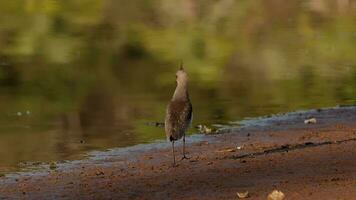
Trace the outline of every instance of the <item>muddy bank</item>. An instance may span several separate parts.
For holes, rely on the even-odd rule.
[[[67,163],[57,164],[51,171],[47,165],[35,172],[9,175],[0,178],[0,199],[158,199],[237,199],[236,192],[249,191],[251,199],[265,199],[269,192],[276,188],[283,191],[288,199],[353,199],[356,195],[356,121],[356,107],[340,107],[330,109],[323,109],[272,116],[245,121],[245,127],[220,130],[224,134],[203,136],[194,136],[189,139],[188,151],[190,159],[179,161],[177,167],[171,167],[171,152],[170,145],[166,143],[160,143],[148,145],[140,145],[133,147],[105,152],[98,152],[88,159]],[[316,124],[305,124],[304,119],[315,118]]]

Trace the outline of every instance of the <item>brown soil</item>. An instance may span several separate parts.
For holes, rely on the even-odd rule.
[[[238,129],[224,129],[224,134],[204,136],[199,141],[191,142],[187,147],[190,159],[178,161],[178,167],[172,167],[171,146],[146,148],[127,149],[126,153],[108,156],[101,159],[91,159],[64,164],[55,170],[40,170],[36,172],[9,176],[0,178],[0,198],[7,199],[154,199],[238,199],[236,192],[249,191],[250,195],[249,199],[266,199],[268,194],[275,189],[282,191],[285,195],[287,200],[298,199],[356,199],[356,108],[352,107],[321,110],[278,116],[270,119],[263,126],[255,125]],[[317,124],[304,124],[304,119],[314,116],[317,120]],[[181,155],[179,146],[176,154]]]

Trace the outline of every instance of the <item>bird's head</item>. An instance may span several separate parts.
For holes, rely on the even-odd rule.
[[[176,81],[178,85],[186,85],[186,84],[188,80],[188,76],[186,72],[185,72],[182,64],[181,64],[180,68],[176,73]]]

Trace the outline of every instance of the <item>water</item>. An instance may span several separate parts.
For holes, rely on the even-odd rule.
[[[182,59],[190,76],[190,93],[194,108],[194,124],[227,124],[232,121],[274,113],[342,104],[354,104],[356,95],[356,2],[340,0],[318,1],[284,1],[280,0],[234,1],[229,0],[213,1],[146,1],[74,0],[70,1],[48,0],[30,0],[26,1],[4,1],[0,3],[0,171],[15,170],[25,162],[76,159],[87,151],[130,146],[165,138],[163,129],[146,125],[147,122],[163,122],[166,105],[173,93],[175,73]]]

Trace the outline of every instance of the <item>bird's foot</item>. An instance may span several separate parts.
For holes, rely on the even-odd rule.
[[[178,165],[179,164],[173,163],[171,167],[174,168],[180,166]]]
[[[183,156],[181,159],[182,160],[186,159],[190,159],[190,158],[184,155]]]

